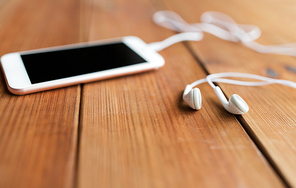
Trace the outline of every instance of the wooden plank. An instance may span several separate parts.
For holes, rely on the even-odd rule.
[[[203,69],[199,66],[183,44],[177,44],[161,52],[166,61],[166,65],[158,70],[131,76],[107,80],[84,85],[82,90],[81,121],[77,185],[79,187],[282,187],[283,185],[281,181],[252,142],[236,118],[223,110],[211,88],[206,84],[200,87],[203,93],[203,109],[198,112],[192,110],[182,101],[181,96],[186,84],[205,76]],[[158,1],[154,7],[148,1],[121,0],[109,1],[94,1],[90,26],[89,40],[95,40],[130,35],[138,36],[148,42],[159,41],[172,35],[174,33],[153,24],[151,17],[157,8],[161,8],[166,4]],[[181,1],[178,6],[183,6],[187,2]]]
[[[285,180],[288,185],[292,187],[296,187],[296,165],[295,161],[296,155],[296,106],[295,89],[289,88],[285,86],[274,85],[261,87],[240,87],[220,84],[229,98],[234,93],[241,95],[250,106],[250,112],[242,117],[240,120],[274,167]],[[257,41],[262,44],[281,44],[295,42],[295,25],[291,24],[296,14],[294,10],[296,7],[295,1],[275,2],[269,2],[265,1],[257,2],[242,1],[233,3],[229,6],[230,2],[212,1],[190,1],[180,9],[179,5],[183,0],[165,1],[171,9],[179,13],[183,18],[189,22],[199,22],[199,17],[203,12],[212,10],[224,12],[234,18],[238,23],[253,24],[259,26],[262,30],[262,36]],[[206,68],[210,73],[225,72],[243,72],[256,74],[266,76],[274,76],[280,79],[287,79],[296,82],[295,67],[295,57],[290,57],[278,55],[270,55],[257,53],[239,43],[235,43],[224,41],[208,34],[206,34],[204,39],[200,42],[190,43],[190,46]]]
[[[1,70],[0,83],[0,187],[28,187],[32,188],[37,187],[72,187],[74,175],[77,140],[77,133],[80,98],[80,87],[76,86],[55,90],[22,96],[17,96],[13,95],[7,90]],[[1,57],[5,53],[38,48],[79,42],[79,7],[77,3],[69,0],[60,1],[56,0],[45,1],[31,0],[23,1],[19,0],[15,2],[12,1],[8,4],[3,4],[5,11],[1,9],[0,52]]]

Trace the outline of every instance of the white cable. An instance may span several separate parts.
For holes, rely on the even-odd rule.
[[[219,78],[214,78],[210,80],[213,82],[215,82],[224,83],[236,85],[249,86],[260,86],[264,85],[275,84],[274,82],[256,82],[242,81],[229,79]],[[201,79],[194,82],[190,84],[192,88],[202,83],[208,82],[209,81],[205,78],[203,79]],[[210,85],[212,86],[211,83]]]
[[[263,82],[254,82],[236,81],[236,83],[232,80],[228,80],[230,84],[243,85],[254,86],[258,86],[259,83],[261,83],[262,85],[273,84],[279,84],[287,86],[294,88],[296,88],[296,83],[292,82],[292,81],[276,79],[265,77],[257,75],[244,73],[228,72],[222,72],[224,73],[220,73],[212,74],[207,76],[206,79],[213,89],[215,86],[212,81],[218,78],[228,77],[232,77],[249,78],[263,81]]]
[[[260,28],[254,25],[237,24],[231,17],[223,13],[214,11],[206,12],[201,15],[201,23],[189,24],[185,21],[177,14],[171,11],[158,11],[153,15],[153,19],[155,23],[159,25],[178,32],[197,32],[201,36],[200,41],[203,37],[202,32],[207,32],[212,34],[222,39],[235,42],[242,42],[246,46],[258,52],[263,53],[272,53],[285,55],[296,56],[296,43],[287,44],[281,45],[274,45],[266,46],[260,44],[254,41],[259,38],[261,34]],[[153,47],[156,49],[162,49],[165,47],[159,48],[155,47],[156,42]],[[193,39],[187,39],[185,40],[195,40]],[[177,42],[184,40],[181,39]],[[170,45],[166,45],[167,48]]]
[[[194,41],[198,41],[202,39],[203,37],[203,33],[195,32],[186,32],[184,33],[180,33],[172,36],[168,38],[163,41],[159,42],[156,42],[148,44],[151,49],[157,51],[159,51],[172,45],[173,44],[183,41],[191,40]]]
[[[235,42],[241,42],[246,46],[260,53],[274,53],[278,54],[296,56],[296,43],[290,44],[264,46],[254,41],[259,38],[261,34],[260,28],[254,25],[237,24],[232,18],[225,14],[220,12],[206,12],[201,15],[201,23],[189,24],[185,21],[177,14],[171,11],[159,11],[154,14],[153,17],[154,22],[159,25],[178,32],[185,32],[173,36],[161,42],[157,42],[149,44],[152,49],[159,51],[177,42],[188,40],[193,40],[197,41],[203,39],[203,32],[208,32],[222,39]],[[271,84],[280,84],[295,88],[296,88],[296,83],[292,82],[293,81],[274,79],[252,74],[229,72],[222,73],[218,73],[209,75],[205,78],[194,82],[189,86],[192,88],[197,85],[202,83],[207,82],[215,89],[213,82],[217,82],[247,86],[259,86]],[[259,80],[262,82],[256,82],[242,81],[222,78],[225,77],[232,77],[249,78]],[[192,34],[196,32],[196,35]]]

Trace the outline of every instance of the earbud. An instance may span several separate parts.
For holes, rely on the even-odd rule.
[[[225,96],[221,90],[217,85],[214,89],[215,92],[222,104],[225,109],[229,112],[233,114],[243,114],[249,111],[249,108],[245,101],[238,95],[233,93],[228,102]],[[184,91],[183,96],[183,100],[192,108],[196,110],[197,110],[201,109],[201,105],[202,101],[201,94],[200,90],[197,88],[193,88],[193,90],[191,85],[187,85]]]
[[[208,82],[215,92],[222,104],[225,109],[229,112],[233,114],[243,114],[249,111],[249,108],[245,101],[237,94],[233,94],[228,101],[225,96],[220,87],[214,85],[213,82],[218,82],[246,86],[260,86],[272,84],[279,84],[291,87],[296,89],[296,83],[291,81],[271,78],[261,76],[252,74],[243,73],[228,72],[218,73],[209,75],[205,78],[196,81],[191,84],[186,86],[183,96],[184,101],[192,108],[198,110],[201,108],[201,100],[202,102],[200,90],[197,88],[192,88],[202,83]],[[242,81],[223,78],[224,77],[232,77],[249,78],[254,79],[261,80],[261,82],[256,82]]]
[[[202,100],[200,90],[197,88],[192,89],[192,86],[191,85],[187,85],[184,91],[183,96],[183,100],[192,108],[196,110],[199,110],[201,108],[201,104]]]
[[[223,106],[227,111],[233,114],[239,114],[237,115],[243,114],[249,111],[249,108],[245,101],[238,95],[233,93],[228,102],[225,96],[218,85],[214,89],[215,92]]]

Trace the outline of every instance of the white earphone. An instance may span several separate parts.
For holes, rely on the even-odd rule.
[[[202,14],[200,23],[189,24],[173,11],[158,11],[153,15],[153,19],[156,24],[181,33],[172,36],[160,42],[156,42],[148,44],[152,50],[159,51],[175,43],[188,40],[199,41],[203,39],[203,32],[208,32],[222,39],[234,42],[241,42],[246,46],[260,53],[272,53],[286,55],[296,56],[296,47],[295,43],[282,45],[271,45],[267,46],[259,44],[255,40],[260,37],[261,33],[260,28],[254,25],[247,25],[237,24],[232,18],[225,14],[218,12],[206,12]],[[201,83],[208,82],[211,86],[225,109],[232,114],[243,114],[249,111],[249,108],[246,102],[237,94],[233,94],[228,101],[219,86],[215,86],[212,82],[219,82],[247,86],[258,86],[272,84],[280,84],[295,88],[296,88],[296,83],[286,80],[282,80],[269,78],[252,74],[227,72],[223,73],[220,73],[208,75],[207,77],[186,86],[183,95],[183,100],[192,108],[198,110],[201,108],[202,99],[200,90],[194,87]],[[224,77],[233,77],[250,78],[260,80],[262,82],[253,82],[233,80],[222,78]]]
[[[293,81],[274,79],[265,77],[252,74],[240,73],[228,72],[220,73],[208,75],[206,78],[196,81],[191,84],[187,85],[184,91],[183,96],[183,100],[192,108],[196,110],[200,110],[202,101],[200,89],[196,88],[192,88],[202,83],[207,82],[210,84],[225,109],[229,112],[233,114],[239,114],[237,115],[243,114],[249,111],[249,108],[246,102],[237,94],[233,94],[228,101],[219,86],[215,86],[212,82],[219,82],[247,86],[258,86],[272,84],[278,84],[285,85],[291,87],[296,88],[296,83],[292,82]],[[231,77],[250,78],[255,79],[263,81],[261,82],[254,82],[242,81],[227,79],[222,78],[224,77]]]

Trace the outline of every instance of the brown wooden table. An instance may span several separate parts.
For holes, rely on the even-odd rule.
[[[296,81],[296,57],[279,55],[261,54],[250,49],[239,43],[225,41],[206,33],[201,42],[178,43],[160,52],[166,61],[166,65],[158,70],[135,75],[101,81],[22,96],[13,95],[7,90],[2,71],[0,78],[0,188],[21,187],[136,187],[195,187],[296,187],[296,90],[285,86],[273,85],[258,87],[247,87],[218,84],[229,98],[233,93],[239,94],[249,104],[250,110],[247,114],[240,116],[231,115],[225,111],[209,85],[205,83],[199,87],[203,95],[203,108],[199,111],[191,110],[180,98],[186,85],[204,77],[208,74],[229,71],[251,73]],[[242,24],[255,24],[261,28],[262,36],[256,41],[263,45],[282,44],[296,42],[295,30],[296,0],[264,1],[177,0],[0,0],[0,55],[11,52],[131,35],[138,36],[148,43],[162,40],[176,33],[152,23],[152,14],[159,10],[174,10],[190,23],[199,22],[199,17],[203,12],[212,10],[226,13]]]

